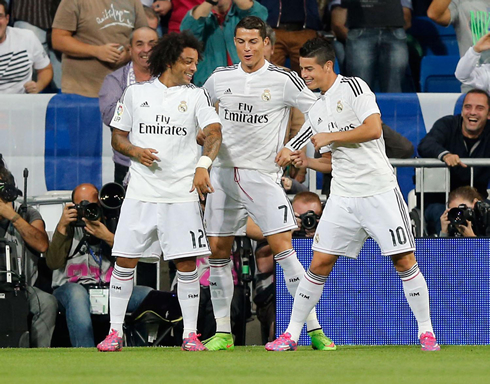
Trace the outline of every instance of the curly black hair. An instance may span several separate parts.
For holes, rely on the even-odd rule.
[[[335,52],[332,43],[328,40],[324,38],[320,37],[316,37],[307,41],[300,49],[299,53],[300,57],[309,58],[316,58],[317,63],[323,66],[327,61],[331,61],[335,64]]]
[[[193,35],[188,31],[184,31],[180,33],[173,32],[162,37],[150,52],[150,56],[148,60],[150,72],[152,76],[158,77],[168,69],[168,67],[176,63],[185,48],[190,48],[195,49],[198,53],[198,59],[202,60],[202,43]]]

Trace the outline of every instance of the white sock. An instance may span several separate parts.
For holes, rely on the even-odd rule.
[[[123,324],[129,300],[133,290],[133,283],[135,268],[128,268],[120,267],[116,261],[110,281],[110,294],[109,298],[110,314],[110,329],[115,329],[121,338],[123,335]]]
[[[231,333],[231,323],[230,319],[231,307],[231,303],[233,296],[234,288],[233,279],[230,267],[230,259],[213,259],[209,258],[210,268],[210,274],[209,279],[211,299],[213,307],[214,314],[216,321],[216,332],[223,333]]]
[[[184,330],[183,333],[183,338],[187,338],[191,332],[197,333],[197,326],[200,291],[200,286],[197,268],[191,272],[183,272],[177,271],[177,290],[178,298],[182,313]]]
[[[283,270],[285,280],[287,288],[292,297],[294,298],[299,284],[305,273],[305,271],[302,265],[297,258],[296,252],[293,248],[274,255],[274,258],[279,264]],[[315,308],[314,306],[306,320],[308,332],[322,328],[318,321]]]
[[[429,296],[426,281],[419,269],[417,262],[409,271],[397,272],[401,279],[402,280],[405,296],[416,319],[418,324],[418,338],[422,333],[429,332],[433,332],[430,316]]]
[[[320,299],[323,291],[323,289],[327,276],[318,275],[313,273],[308,269],[298,286],[294,301],[290,322],[285,332],[289,332],[293,340],[297,342],[304,324],[308,316]]]

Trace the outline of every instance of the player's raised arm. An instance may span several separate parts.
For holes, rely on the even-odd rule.
[[[320,148],[333,143],[342,144],[356,144],[378,139],[381,137],[382,131],[381,117],[378,113],[374,113],[366,118],[361,125],[352,130],[327,133],[319,133],[314,135],[311,139],[312,142],[315,147],[315,150],[319,150]]]

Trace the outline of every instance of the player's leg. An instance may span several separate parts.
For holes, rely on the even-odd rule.
[[[391,256],[391,258],[398,274],[401,279],[405,296],[414,315],[418,324],[418,336],[423,350],[432,351],[439,350],[440,348],[436,340],[432,326],[430,315],[429,295],[426,281],[418,266],[413,252],[409,252]]]
[[[135,269],[139,259],[146,250],[150,248],[156,235],[156,204],[138,201],[131,199],[126,199],[123,204],[114,240],[112,255],[117,257],[111,277],[109,289],[110,327],[110,334],[97,347],[99,351],[106,352],[118,351],[122,349],[123,337],[123,323],[129,301],[133,290]]]
[[[332,255],[315,251],[313,257],[310,267],[301,280],[297,288],[292,311],[290,322],[285,332],[274,341],[270,343],[266,344],[266,350],[273,351],[280,351],[295,350],[299,339],[302,328],[307,318],[315,307],[321,297],[326,280],[338,258],[337,256]],[[331,350],[336,347],[332,342]]]
[[[416,319],[419,327],[418,335],[422,342],[422,335],[431,335],[431,340],[423,342],[428,345],[422,349],[435,350],[440,349],[435,340],[430,318],[429,297],[426,281],[419,268],[414,255],[415,241],[411,231],[409,213],[400,191],[396,189],[360,200],[360,211],[364,213],[365,220],[364,224],[368,233],[379,245],[383,255],[390,256],[397,272],[401,279],[405,296]]]
[[[212,254],[209,259],[210,268],[209,283],[211,298],[216,324],[216,335],[205,341],[206,347],[210,350],[234,349],[233,338],[231,332],[231,303],[233,298],[234,290],[233,276],[231,271],[230,256],[234,240],[234,236],[226,236],[224,237],[209,237],[209,241]]]
[[[178,284],[177,291],[183,318],[184,328],[182,349],[188,351],[201,351],[206,349],[198,338],[197,331],[197,325],[200,291],[199,277],[196,264],[196,258],[210,255],[209,245],[205,235],[199,201],[182,203],[162,204],[159,216],[166,219],[159,222],[158,229],[160,243],[165,260],[172,260],[177,268],[177,280]],[[180,220],[185,216],[185,221]]]
[[[174,260],[177,270],[177,294],[182,313],[184,330],[183,331],[183,340],[182,349],[189,351],[201,351],[206,349],[198,338],[197,330],[197,326],[200,292],[199,276],[197,270],[195,257],[190,258],[176,259]]]
[[[210,267],[210,274],[209,278],[211,299],[216,323],[216,335],[205,341],[206,347],[210,350],[234,349],[231,331],[231,304],[234,290],[233,279],[231,270],[230,257],[235,235],[245,235],[247,214],[240,202],[240,197],[238,193],[239,187],[234,180],[234,169],[222,168],[213,168],[210,175],[215,192],[208,195],[204,214],[207,233],[212,254],[209,259]]]

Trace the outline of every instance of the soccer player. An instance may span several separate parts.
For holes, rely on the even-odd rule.
[[[305,319],[321,297],[325,282],[339,256],[356,258],[367,237],[371,236],[379,244],[382,254],[391,258],[397,272],[401,279],[406,298],[418,323],[418,334],[423,351],[439,350],[431,324],[427,285],[414,256],[415,244],[410,228],[410,221],[407,207],[399,190],[393,170],[385,154],[381,123],[380,112],[373,93],[361,78],[339,76],[333,70],[335,57],[334,50],[329,42],[320,37],[307,41],[300,51],[300,62],[303,78],[310,89],[321,89],[321,97],[310,110],[307,121],[298,134],[281,150],[276,159],[281,166],[292,160],[296,166],[305,166],[322,171],[332,171],[333,176],[331,192],[316,232],[313,244],[313,261],[298,287],[288,328],[278,339],[265,345],[269,351],[295,350]],[[320,150],[326,155],[319,159],[306,159],[299,150],[310,138],[316,150]]]
[[[304,270],[292,247],[291,230],[296,228],[296,220],[290,203],[280,185],[282,170],[274,161],[276,153],[283,144],[291,107],[296,107],[306,114],[317,99],[296,73],[279,68],[264,59],[264,47],[267,42],[265,21],[253,16],[242,18],[235,28],[235,43],[241,63],[228,67],[217,68],[203,86],[209,91],[213,103],[219,101],[219,112],[223,127],[223,142],[210,175],[216,192],[208,196],[205,223],[212,253],[210,260],[210,289],[217,330],[216,334],[205,342],[207,350],[230,350],[234,348],[230,319],[230,306],[233,294],[233,283],[230,267],[230,255],[235,235],[244,236],[248,214],[260,228],[271,248],[275,258],[283,269],[289,292],[294,296],[299,281],[304,274]],[[335,344],[324,335],[313,308],[306,321],[313,348],[322,350],[335,349]]]
[[[126,198],[122,206],[120,219],[116,232],[112,254],[117,257],[110,284],[110,304],[111,332],[98,346],[99,351],[116,351],[122,348],[122,327],[128,302],[133,286],[134,270],[139,258],[145,256],[158,242],[166,260],[173,260],[177,268],[178,288],[178,297],[184,321],[184,331],[182,349],[190,351],[205,350],[196,333],[200,287],[196,265],[196,257],[206,256],[210,254],[201,216],[199,197],[213,190],[209,177],[208,170],[217,154],[221,143],[221,127],[219,118],[207,92],[190,84],[200,56],[201,44],[189,33],[172,33],[162,38],[152,50],[149,59],[149,67],[154,80],[131,85],[126,89],[117,106],[111,124],[113,128],[112,145],[116,151],[131,157],[130,178]],[[202,156],[198,159],[198,148],[195,140],[200,126],[205,136]],[[153,256],[160,254],[160,248]]]

